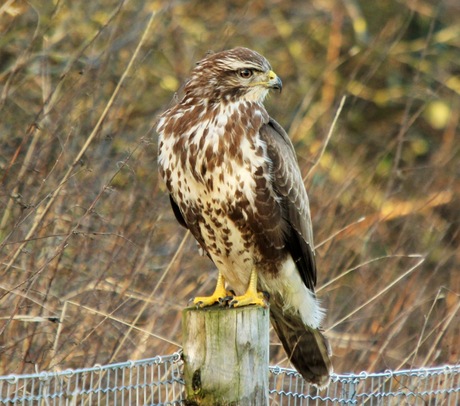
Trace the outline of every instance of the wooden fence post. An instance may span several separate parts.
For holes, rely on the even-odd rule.
[[[268,406],[269,323],[269,309],[256,306],[250,306],[239,308],[224,308],[216,306],[203,309],[188,308],[183,311],[183,348],[185,385],[188,405],[213,406],[241,405],[248,406]]]

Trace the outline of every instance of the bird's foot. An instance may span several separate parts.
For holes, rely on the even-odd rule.
[[[251,272],[248,288],[244,294],[240,296],[235,296],[229,303],[229,307],[240,307],[250,305],[258,305],[267,308],[268,306],[269,297],[267,293],[257,291],[257,272],[254,267]]]
[[[211,296],[199,297],[195,297],[193,300],[193,304],[198,308],[202,308],[214,305],[214,304],[218,303],[225,306],[235,295],[233,291],[227,291],[225,287],[225,282],[224,278],[219,271],[216,287],[214,292]]]
[[[268,298],[264,292],[251,291],[247,291],[244,295],[239,296],[235,296],[229,303],[229,307],[239,307],[251,305],[258,305],[267,308],[268,306]]]
[[[234,292],[223,289],[217,289],[211,296],[199,297],[195,297],[193,300],[193,304],[198,308],[202,308],[214,305],[214,304],[218,303],[224,306],[234,298]]]

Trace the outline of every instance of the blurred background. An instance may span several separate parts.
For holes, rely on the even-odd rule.
[[[375,371],[458,363],[460,343],[460,226],[460,132],[460,3],[456,0],[427,1],[301,0],[158,1],[128,0],[69,1],[5,0],[0,9],[0,374],[82,367],[167,354],[179,349],[181,341],[181,311],[193,296],[212,293],[217,274],[210,260],[199,255],[194,241],[174,220],[165,188],[157,176],[155,122],[195,64],[207,53],[242,45],[265,55],[284,83],[282,94],[273,94],[266,102],[269,113],[287,130],[295,146],[311,202],[319,274],[318,294],[328,312],[324,325],[333,347],[335,372]],[[289,365],[276,337],[272,335],[271,364]]]

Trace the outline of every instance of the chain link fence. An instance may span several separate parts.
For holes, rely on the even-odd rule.
[[[185,400],[181,353],[176,353],[166,356],[159,356],[148,359],[80,369],[24,375],[12,375],[0,377],[0,405],[134,405],[183,405]],[[334,374],[331,383],[326,390],[320,391],[306,383],[294,370],[277,367],[270,367],[270,390],[271,406],[343,405],[435,405],[460,406],[460,365],[431,368],[381,372],[383,373]]]

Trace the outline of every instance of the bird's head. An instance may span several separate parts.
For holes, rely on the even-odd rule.
[[[212,101],[227,102],[238,100],[262,102],[271,88],[281,92],[282,86],[281,79],[274,73],[268,61],[261,54],[246,48],[240,47],[220,52],[210,54],[198,63],[192,71],[190,79],[186,85],[184,90],[186,94],[207,98]]]

